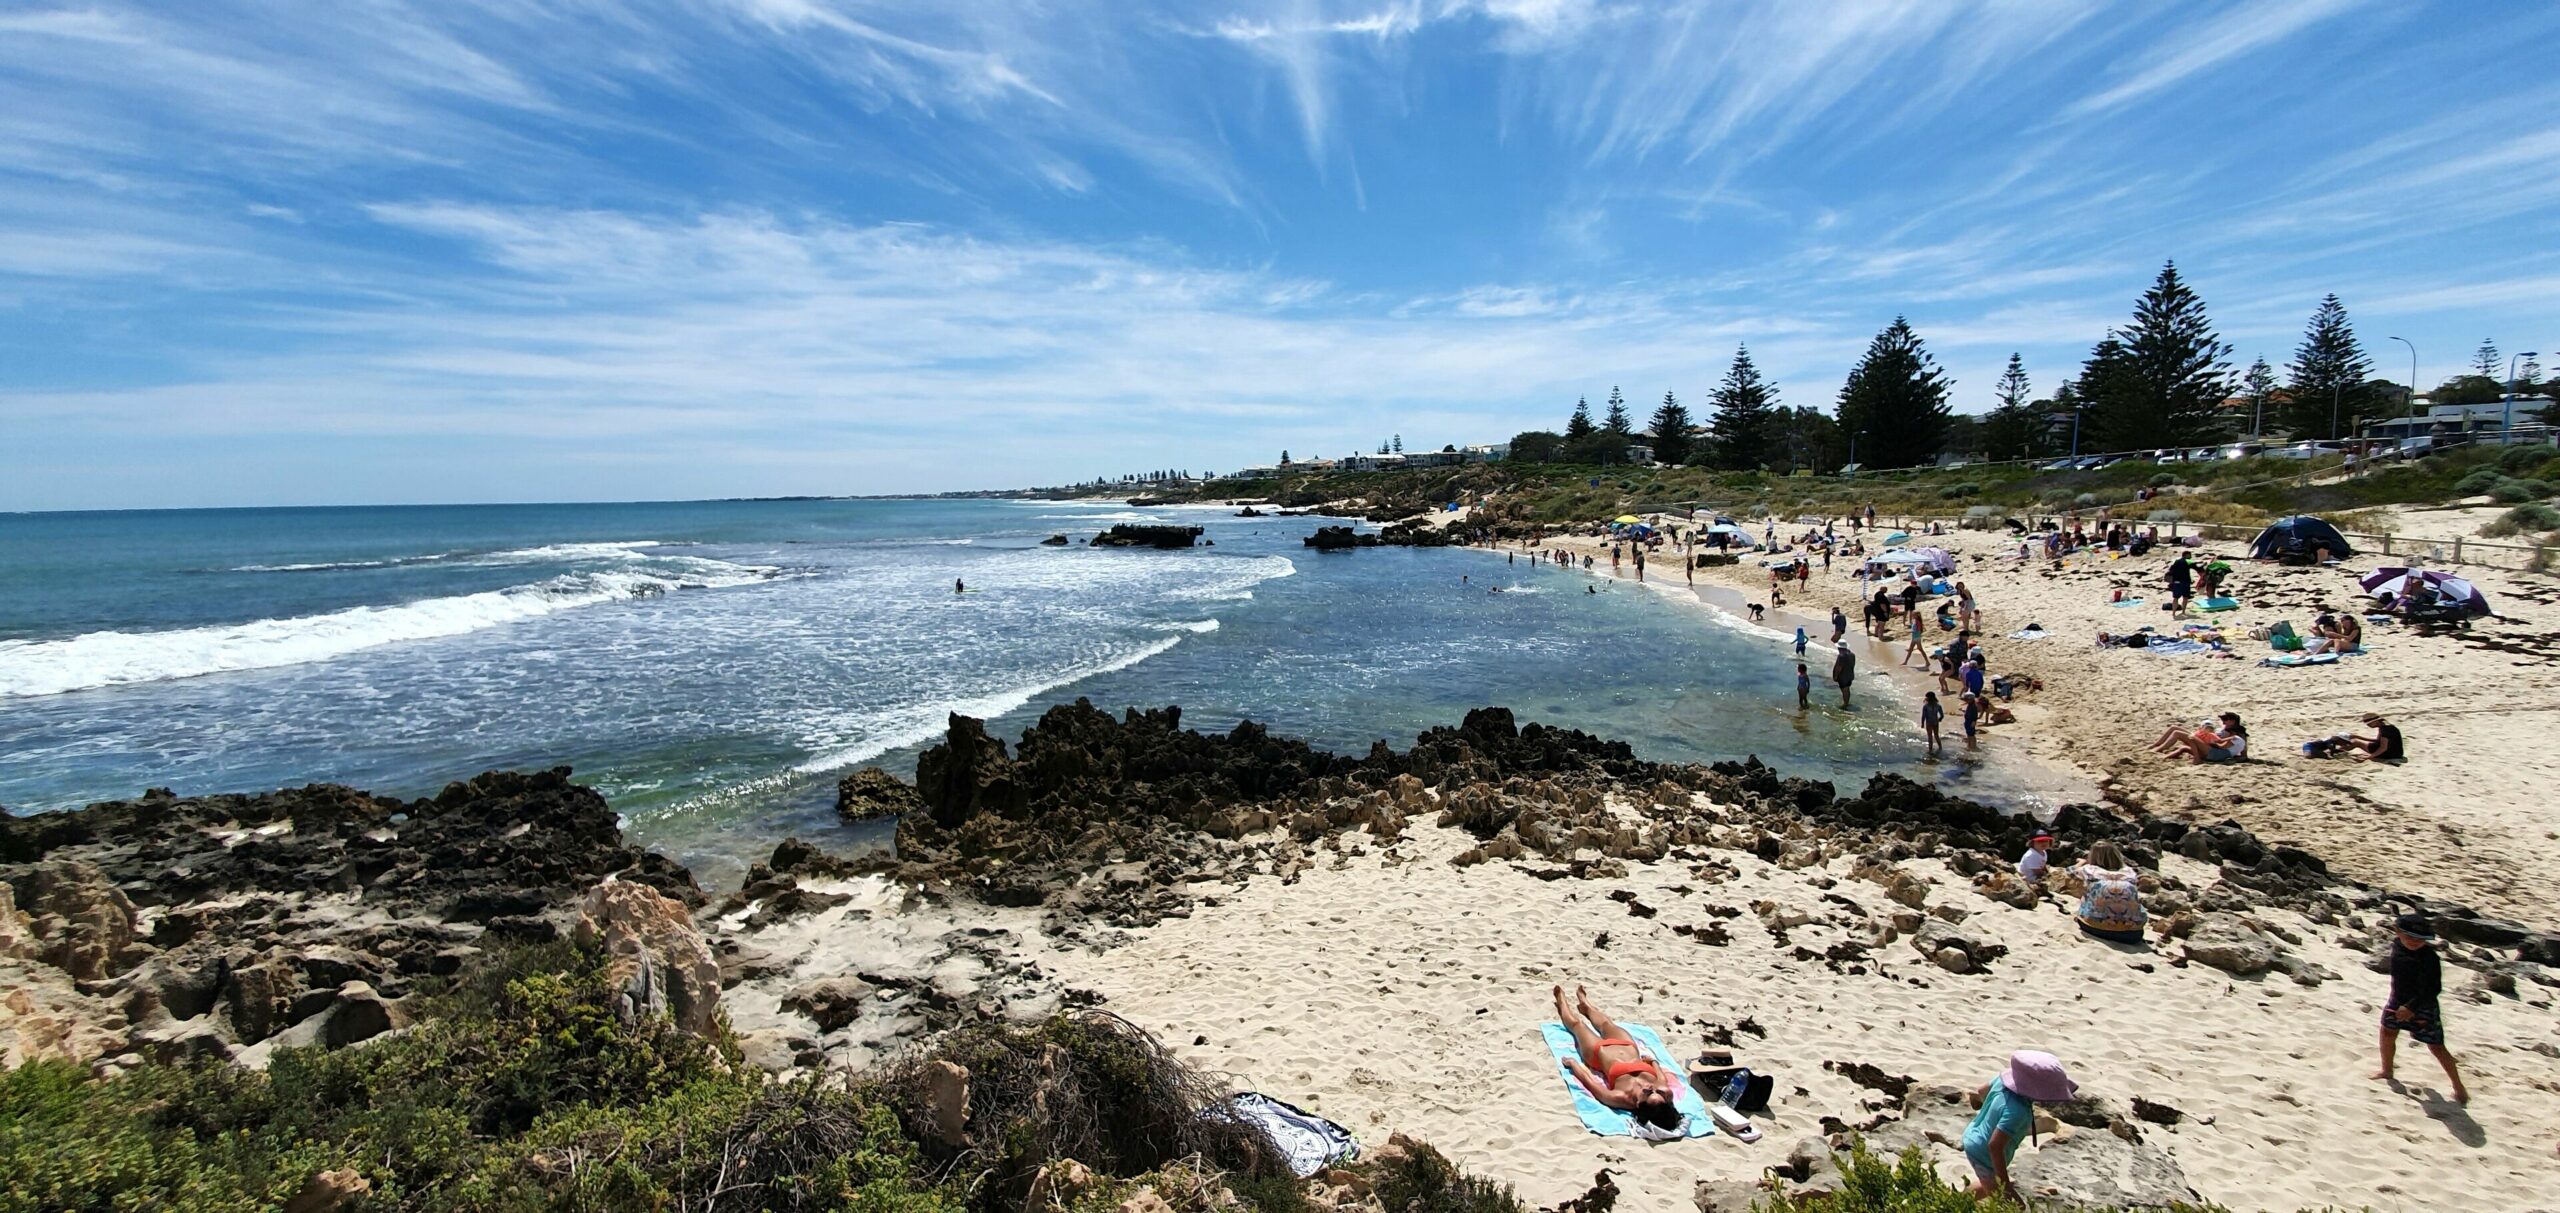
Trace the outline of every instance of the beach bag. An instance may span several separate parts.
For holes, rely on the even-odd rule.
[[[2279,621],[2270,627],[2266,638],[2272,649],[2285,652],[2298,651],[2303,648],[2303,642],[2293,629],[2288,621]]]
[[[1748,1116],[1768,1111],[1768,1098],[1774,1088],[1774,1078],[1756,1074],[1747,1067],[1736,1072],[1728,1081],[1718,1102]]]

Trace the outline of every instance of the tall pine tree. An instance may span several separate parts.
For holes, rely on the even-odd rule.
[[[2259,356],[2243,374],[2241,380],[2241,393],[2252,405],[2248,431],[2253,438],[2264,435],[2267,410],[2273,407],[2276,382],[2273,370],[2263,356]]]
[[[1946,400],[1951,386],[1905,318],[1899,317],[1876,336],[1843,385],[1836,409],[1840,429],[1851,441],[1857,463],[1876,468],[1910,467],[1933,462],[1945,444],[1950,410]]]
[[[2355,418],[2371,412],[2366,385],[2373,365],[2359,344],[2340,299],[2334,293],[2326,296],[2309,320],[2289,370],[2289,399],[2281,412],[2283,423],[2297,438],[2315,437],[2334,438],[2353,431]]]
[[[2166,265],[2136,306],[2132,322],[2101,342],[2080,384],[2091,404],[2087,421],[2103,451],[2187,447],[2215,440],[2227,433],[2229,420],[2221,407],[2228,394],[2230,346],[2218,339],[2200,298],[2180,279],[2173,262]]]
[[[1688,463],[1691,443],[1689,433],[1692,423],[1689,413],[1672,392],[1666,391],[1662,404],[1653,413],[1650,424],[1654,436],[1653,449],[1657,462],[1668,465],[1680,465]]]
[[[1982,421],[1981,436],[1985,458],[1994,461],[2009,461],[2027,458],[2037,453],[2041,425],[2030,404],[2031,384],[2020,355],[2014,351],[1995,387],[1995,405]]]
[[[1579,398],[1562,436],[1569,442],[1587,437],[1595,431],[1596,427],[1592,419],[1586,398]]]
[[[1776,437],[1776,388],[1761,377],[1745,346],[1739,346],[1729,369],[1710,398],[1715,410],[1710,423],[1716,467],[1744,470],[1759,468],[1771,458]]]
[[[2501,353],[2492,339],[2484,338],[2482,344],[2474,351],[2471,375],[2503,383],[2505,378],[2506,366]]]
[[[1621,439],[1632,435],[1632,423],[1620,390],[1613,385],[1601,427]]]

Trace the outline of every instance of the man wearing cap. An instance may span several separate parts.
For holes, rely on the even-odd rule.
[[[2008,1168],[2021,1140],[2033,1137],[2035,1104],[2068,1102],[2077,1092],[2059,1060],[2050,1053],[2031,1050],[2014,1052],[2006,1069],[1976,1094],[1981,1105],[1962,1138],[1962,1148],[1977,1178],[1972,1192],[1977,1196],[2001,1195],[2013,1200],[2019,1199]]]
[[[2430,921],[2420,913],[2403,913],[2395,922],[2395,938],[2389,961],[2391,989],[2381,1018],[2380,1041],[2381,1067],[2372,1077],[2386,1081],[2394,1079],[2394,1058],[2398,1033],[2405,1031],[2430,1050],[2447,1075],[2455,1104],[2467,1104],[2468,1096],[2453,1057],[2445,1046],[2439,1003],[2442,963],[2432,947],[2435,935]]]

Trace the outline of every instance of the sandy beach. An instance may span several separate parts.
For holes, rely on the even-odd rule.
[[[2229,820],[2318,852],[2345,876],[2531,920],[2548,919],[2560,882],[2545,856],[2560,833],[2560,810],[2543,790],[2560,780],[2560,754],[2547,741],[2560,722],[2560,628],[2544,617],[2560,596],[2551,577],[2466,566],[2457,570],[2484,590],[2503,618],[2480,620],[2469,630],[2426,633],[2396,625],[2368,625],[2364,654],[2314,669],[2260,667],[2266,644],[2247,639],[2250,628],[2285,620],[2304,631],[2321,611],[2363,603],[2355,577],[2393,559],[2367,554],[2318,570],[2247,561],[2244,541],[2221,540],[2190,550],[2196,560],[2231,559],[2238,611],[2169,617],[2162,578],[2177,549],[2161,548],[2141,557],[2072,556],[2057,571],[2040,559],[2016,561],[2018,541],[2004,533],[1958,532],[1922,540],[1948,548],[1985,614],[1990,672],[2032,674],[2044,687],[2011,703],[2017,722],[1989,728],[1985,747],[2079,770],[2114,802],[2193,821]],[[1902,643],[1863,637],[1854,562],[1841,558],[1827,574],[1817,558],[1809,589],[1766,620],[1782,632],[1803,620],[1819,645],[1832,605],[1847,612],[1862,679],[1898,676]],[[2204,768],[2147,752],[2162,729],[2236,711],[2252,731],[2252,761]],[[2301,758],[2300,741],[2363,729],[2363,713],[2382,712],[2408,735],[2408,761],[2392,765]],[[2152,626],[2171,633],[2183,622],[2213,622],[2231,634],[2236,658],[2160,655],[2095,645],[2096,634]],[[1757,554],[1737,564],[1695,570],[1704,603],[1767,602],[1768,578]],[[1610,573],[1605,543],[1570,537],[1548,544],[1598,553],[1593,572]],[[1649,583],[1682,585],[1677,557],[1650,562]],[[2466,511],[2462,517],[2429,517],[2436,530],[2478,525],[2490,511]],[[2044,640],[2006,639],[2031,624],[2042,624]],[[2149,600],[2139,606],[2115,606],[2114,591]]]
[[[2528,1207],[2560,1183],[2560,1087],[2550,1077],[2560,1035],[2545,989],[2482,1006],[2450,995],[2464,974],[2448,969],[2448,1012],[2474,1097],[2467,1110],[2443,1099],[2443,1077],[2421,1051],[2402,1057],[2402,1089],[2368,1079],[2384,980],[2361,963],[2374,933],[2268,909],[2252,915],[2300,941],[2295,952],[2342,975],[2308,988],[2273,972],[2247,978],[2177,961],[2178,947],[2128,950],[2082,938],[2058,900],[2023,910],[1975,894],[1941,863],[1904,864],[1928,883],[1924,905],[2007,952],[1987,974],[1950,975],[1900,941],[1876,947],[1869,972],[1823,963],[1819,953],[1838,942],[1868,940],[1896,905],[1845,856],[1801,867],[1718,850],[1733,872],[1693,855],[1628,865],[1623,878],[1546,881],[1528,864],[1451,865],[1469,837],[1416,822],[1402,845],[1337,851],[1295,878],[1257,877],[1215,906],[1144,929],[1110,952],[1063,952],[1045,967],[1176,1046],[1183,1057],[1347,1124],[1374,1148],[1393,1130],[1423,1138],[1544,1206],[1580,1193],[1602,1167],[1615,1172],[1624,1210],[1694,1209],[1697,1184],[1753,1182],[1832,1118],[1856,1126],[1901,1101],[1824,1065],[1870,1064],[1889,1076],[1973,1089],[2015,1048],[2046,1048],[2064,1057],[2086,1093],[2121,1106],[2135,1096],[2182,1112],[2179,1125],[2141,1124],[2144,1146],[2164,1152],[2198,1193],[2237,1208],[2499,1209]],[[1535,1034],[1556,983],[1582,985],[1623,1021],[1653,1025],[1685,1057],[1715,1041],[1778,1083],[1758,1144],[1720,1136],[1661,1146],[1585,1132]],[[1955,1149],[1930,1143],[1930,1158],[1951,1181],[1966,1171]],[[2209,883],[2212,868],[2169,856],[2163,873]],[[1730,943],[1702,947],[1696,928],[1726,925]],[[2031,1189],[2037,1165],[2032,1148],[2018,1165]],[[1778,942],[1767,923],[1795,923]]]

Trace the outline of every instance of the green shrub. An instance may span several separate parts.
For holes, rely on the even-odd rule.
[[[2456,494],[2462,496],[2473,496],[2487,493],[2504,478],[2496,469],[2484,467],[2468,473],[2454,483],[2453,489]]]
[[[2084,492],[2078,494],[2073,500],[2076,505],[2083,507],[2093,507],[2099,503],[2096,494]]]
[[[2503,538],[2528,533],[2536,533],[2560,530],[2560,510],[2546,504],[2534,503],[2517,506],[2481,529],[2481,534],[2488,538]]]
[[[1433,1147],[1414,1141],[1407,1150],[1387,1150],[1360,1166],[1382,1207],[1395,1213],[1528,1213],[1528,1207],[1510,1186],[1462,1172]]]
[[[2516,504],[2535,501],[2553,495],[2553,486],[2545,481],[2502,478],[2488,489],[2488,495],[2495,501],[2506,504]]]
[[[1948,485],[1938,490],[1937,497],[1943,500],[1960,500],[1978,495],[1981,490],[1979,484],[1968,481]]]
[[[2499,470],[2510,475],[2520,476],[2552,459],[2553,452],[2551,448],[2539,445],[2519,445],[2501,448],[2496,458],[2496,465]]]
[[[2155,488],[2163,488],[2178,484],[2180,480],[2177,474],[2169,472],[2161,472],[2150,477],[2148,481],[2149,486]]]

